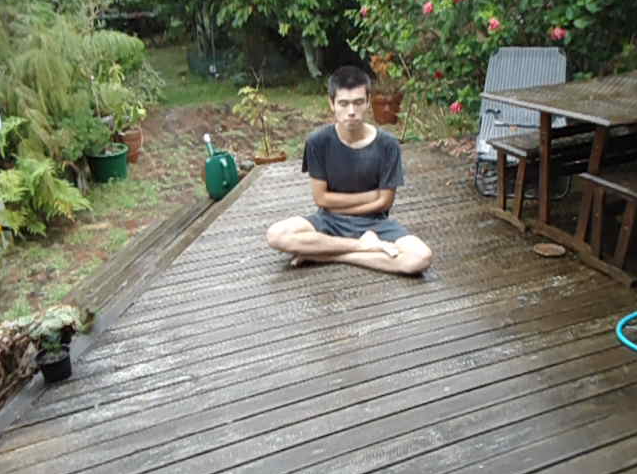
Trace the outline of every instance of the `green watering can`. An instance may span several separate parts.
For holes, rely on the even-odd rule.
[[[218,200],[222,199],[238,182],[238,174],[236,164],[232,155],[228,152],[214,149],[210,136],[207,132],[203,137],[205,142],[209,157],[207,158],[205,166],[205,181],[207,190],[209,194],[213,199]]]

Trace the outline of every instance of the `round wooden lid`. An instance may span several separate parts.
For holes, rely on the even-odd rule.
[[[560,245],[552,243],[538,243],[533,248],[534,252],[542,256],[547,257],[556,257],[563,256],[566,251],[564,247]]]

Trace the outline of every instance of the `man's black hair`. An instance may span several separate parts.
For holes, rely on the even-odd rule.
[[[343,66],[339,68],[330,76],[328,84],[328,92],[330,100],[334,101],[335,96],[338,89],[353,89],[361,86],[365,86],[367,95],[369,96],[371,89],[371,79],[367,73],[355,66]]]

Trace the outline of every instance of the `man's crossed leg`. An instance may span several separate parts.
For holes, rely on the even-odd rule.
[[[275,249],[293,254],[292,264],[297,265],[305,261],[347,263],[388,272],[410,274],[422,272],[430,265],[432,253],[428,246],[418,237],[411,235],[400,237],[393,243],[380,240],[376,233],[370,230],[364,232],[360,238],[353,238],[327,235],[316,231],[315,227],[305,218],[297,216],[273,224],[267,231],[267,239],[270,246]]]

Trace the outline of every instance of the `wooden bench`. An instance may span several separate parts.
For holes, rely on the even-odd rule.
[[[592,187],[593,197],[593,205],[590,211],[583,207],[579,217],[580,223],[584,218],[590,225],[589,239],[583,236],[578,244],[578,253],[584,262],[605,273],[628,286],[632,286],[637,278],[624,270],[627,255],[636,220],[637,208],[637,173],[616,172],[612,173],[606,172],[599,175],[594,175],[587,173],[582,173],[579,177]],[[607,256],[604,251],[604,221],[607,196],[609,194],[618,197],[625,202],[625,206],[617,239],[612,255]],[[589,244],[586,240],[590,240]]]
[[[538,169],[540,154],[540,137],[538,131],[494,139],[487,142],[497,151],[498,186],[497,207],[492,209],[495,215],[517,227],[523,233],[526,229],[526,225],[522,219],[522,211],[530,172]],[[587,170],[594,137],[593,131],[595,126],[591,124],[578,124],[552,130],[553,139],[551,145],[551,176],[568,176],[578,174]],[[621,164],[637,158],[637,132],[630,130],[618,128],[607,144],[604,159],[605,166]],[[507,195],[506,191],[507,173],[507,154],[516,157],[519,161],[515,181],[512,211],[507,211]]]
[[[487,142],[496,150],[497,156],[498,188],[497,207],[492,209],[497,216],[507,221],[524,233],[526,226],[521,217],[530,171],[537,171],[540,155],[540,137],[539,132],[531,132],[494,139]],[[572,157],[575,156],[581,159],[589,154],[593,139],[592,131],[594,126],[587,124],[580,124],[553,130],[552,146],[553,163],[557,163],[557,155],[567,153]],[[507,211],[507,195],[506,191],[507,173],[507,155],[515,157],[518,161],[514,190],[514,198],[512,212]]]

